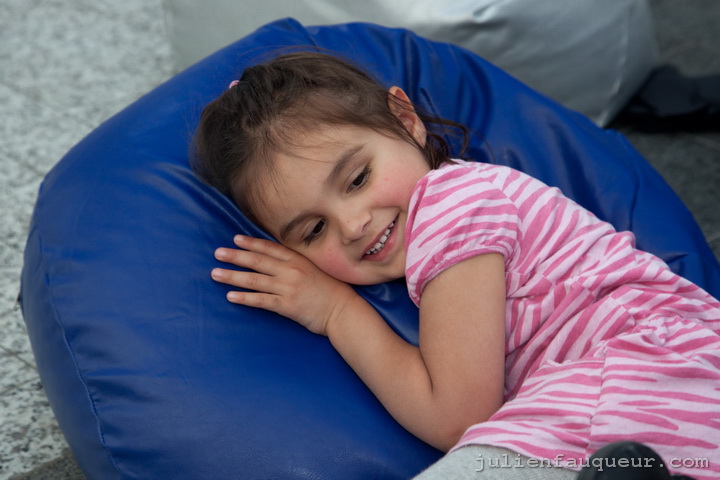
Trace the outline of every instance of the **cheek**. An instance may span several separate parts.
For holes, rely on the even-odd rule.
[[[419,157],[413,158],[398,158],[392,167],[386,171],[378,185],[378,195],[382,197],[382,201],[387,204],[398,205],[407,208],[414,188],[424,175],[428,173],[430,169],[426,166],[424,158]]]
[[[347,283],[353,283],[354,279],[354,272],[353,267],[345,255],[334,249],[326,248],[320,253],[316,254],[309,258],[319,269],[331,276]]]
[[[388,205],[394,205],[401,206],[404,210],[408,207],[411,195],[414,187],[419,179],[409,178],[408,175],[399,175],[394,178],[384,177],[377,188],[379,202]]]

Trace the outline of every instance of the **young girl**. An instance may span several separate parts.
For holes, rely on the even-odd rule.
[[[514,478],[571,478],[593,452],[609,443],[629,438],[649,444],[667,459],[708,458],[701,470],[680,461],[670,467],[702,479],[720,476],[720,303],[698,287],[671,272],[660,259],[635,249],[631,233],[619,233],[553,188],[510,168],[451,159],[441,128],[462,129],[459,125],[418,113],[400,87],[385,89],[361,70],[328,54],[296,52],[250,68],[204,111],[195,141],[199,174],[235,201],[246,215],[273,235],[279,243],[241,236],[234,238],[237,249],[219,248],[216,258],[239,268],[213,269],[213,279],[238,288],[227,294],[228,301],[280,313],[328,339],[400,424],[428,443],[450,454],[423,475],[430,478],[484,478]],[[410,296],[420,309],[419,347],[404,342],[350,285],[374,284],[405,277]],[[484,468],[501,458],[514,469]],[[519,470],[542,458],[546,468]]]

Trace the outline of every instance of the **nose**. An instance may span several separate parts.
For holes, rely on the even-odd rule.
[[[344,212],[342,218],[339,219],[339,223],[341,231],[345,244],[349,245],[362,238],[366,235],[371,218],[370,212],[366,210],[351,211],[351,209],[347,209],[348,211]]]

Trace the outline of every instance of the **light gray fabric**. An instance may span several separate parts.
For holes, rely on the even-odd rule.
[[[329,24],[362,21],[409,29],[430,39],[458,44],[475,52],[544,94],[586,115],[601,126],[606,125],[638,89],[658,60],[658,51],[647,0],[531,0],[455,0],[448,2],[433,0],[264,0],[260,1],[224,0],[164,0],[167,27],[178,68],[184,68],[216,50],[250,33],[265,23],[284,17],[292,17],[307,25]]]
[[[577,472],[557,467],[552,461],[543,461],[526,457],[506,449],[489,446],[477,445],[469,445],[450,453],[431,466],[426,470],[414,478],[414,480],[572,480],[576,478]]]

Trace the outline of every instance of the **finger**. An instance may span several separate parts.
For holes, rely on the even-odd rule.
[[[215,252],[216,259],[226,263],[230,263],[239,267],[245,268],[270,275],[277,275],[280,269],[280,261],[270,256],[260,253],[244,250],[224,248],[218,248]]]
[[[267,275],[249,271],[239,271],[216,268],[211,271],[212,278],[216,281],[236,287],[267,293],[278,293],[276,288],[277,282]]]
[[[278,313],[278,311],[281,307],[280,299],[275,295],[265,293],[251,292],[242,292],[232,291],[227,293],[227,300],[232,303],[256,308],[260,308]]]
[[[263,254],[282,261],[286,261],[290,259],[294,253],[293,251],[282,245],[276,242],[258,238],[241,235],[235,235],[234,240],[233,238],[235,244],[242,249]]]

